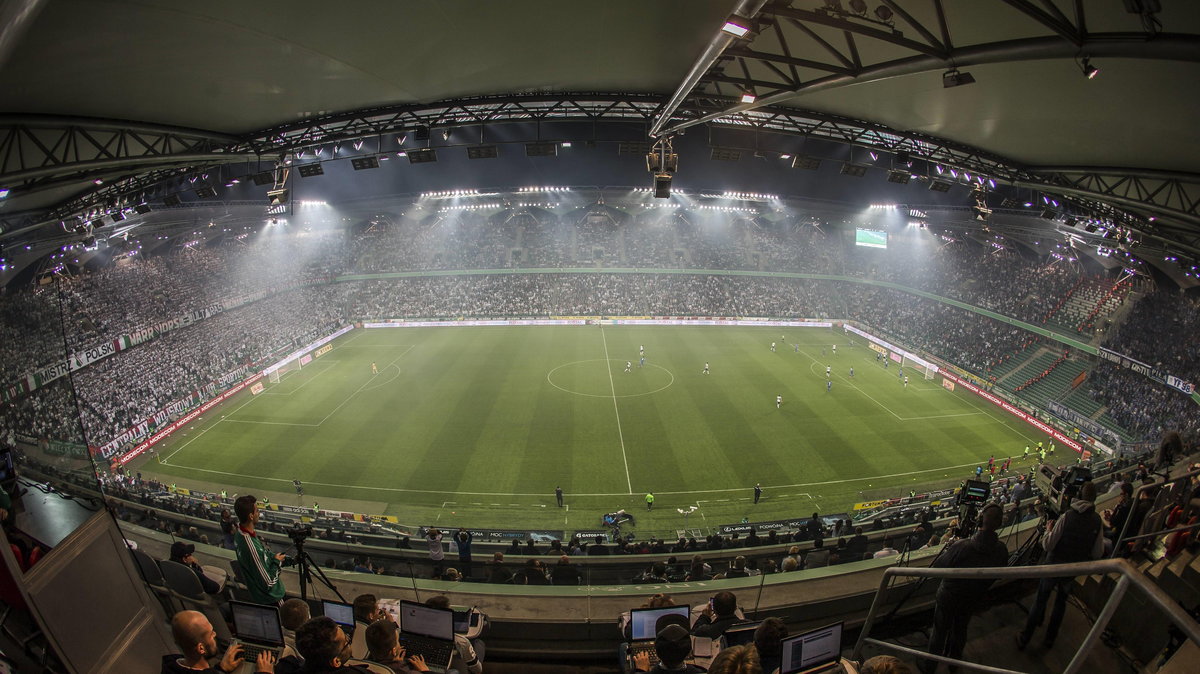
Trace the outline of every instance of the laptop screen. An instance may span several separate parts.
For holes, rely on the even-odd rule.
[[[322,603],[323,611],[323,615],[330,618],[336,623],[344,627],[353,627],[355,623],[353,609],[352,605],[333,601],[323,600]]]
[[[453,609],[453,628],[455,633],[462,634],[466,634],[470,629],[471,609]]]
[[[427,607],[421,604],[402,601],[400,627],[403,632],[445,640],[450,640],[454,639],[453,624],[453,611]]]
[[[234,625],[234,636],[249,641],[268,644],[283,645],[283,635],[277,607],[237,601],[230,601]]]
[[[750,645],[754,643],[754,638],[758,627],[762,621],[744,624],[740,624],[729,628],[724,632],[725,643],[726,647],[745,645]]]
[[[673,606],[668,607],[649,609],[632,609],[631,614],[631,639],[636,640],[651,640],[655,638],[658,630],[657,626],[660,619],[665,616],[672,615],[682,616],[685,625],[690,624],[690,606]]]
[[[782,661],[780,670],[781,674],[794,674],[836,663],[840,658],[843,623],[837,623],[825,627],[785,639],[782,643]]]

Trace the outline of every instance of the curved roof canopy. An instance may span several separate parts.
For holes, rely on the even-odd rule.
[[[561,118],[633,121],[665,137],[696,127],[757,129],[767,150],[773,135],[809,135],[930,160],[929,164],[970,168],[1004,183],[1117,209],[1134,227],[1184,250],[1200,250],[1200,92],[1200,3],[1150,0],[740,0],[611,0],[598,4],[544,0],[407,2],[363,1],[340,5],[307,0],[265,2],[142,0],[5,0],[0,12],[0,191],[0,240],[62,234],[57,224],[123,198],[161,200],[164,182],[216,165],[250,162],[254,172],[329,139],[377,138],[421,124],[449,127]],[[738,38],[721,31],[730,15],[750,31]],[[943,79],[948,69],[969,77]]]

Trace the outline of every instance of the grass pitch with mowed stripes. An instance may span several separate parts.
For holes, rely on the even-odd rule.
[[[285,502],[309,505],[324,498],[371,502],[406,524],[576,530],[598,528],[600,514],[625,507],[639,516],[636,532],[672,535],[681,529],[848,510],[853,503],[939,484],[957,483],[990,457],[1019,456],[1026,444],[1042,439],[1036,430],[967,392],[950,392],[911,369],[907,389],[899,380],[895,362],[886,371],[861,340],[824,328],[644,327],[567,326],[358,329],[335,341],[332,350],[258,394],[242,393],[209,412],[158,448],[162,464],[141,467],[181,486],[226,484],[230,492],[287,493]],[[563,487],[569,508],[555,508],[554,486]],[[753,484],[763,484],[763,502],[752,504]],[[646,513],[645,492],[656,493],[654,511]],[[292,493],[292,479],[304,482],[304,498]],[[687,520],[677,511],[697,506]],[[833,368],[828,391],[825,366]]]

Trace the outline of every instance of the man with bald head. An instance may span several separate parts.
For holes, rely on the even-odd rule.
[[[242,646],[235,643],[228,648],[218,664],[214,666],[209,664],[209,660],[218,656],[215,630],[206,616],[198,611],[185,610],[178,613],[172,618],[172,636],[181,653],[164,656],[161,670],[162,674],[194,674],[199,671],[208,674],[231,674],[239,669],[243,663]],[[257,658],[254,671],[258,674],[273,674],[275,661],[272,653],[264,652]]]

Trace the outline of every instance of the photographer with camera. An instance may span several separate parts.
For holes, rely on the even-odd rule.
[[[242,579],[245,583],[252,601],[264,604],[279,604],[284,597],[285,591],[280,572],[280,567],[286,557],[281,553],[273,554],[257,536],[255,531],[259,516],[256,496],[245,495],[235,499],[234,508],[239,524],[235,537],[236,556]]]
[[[1089,479],[1078,488],[1078,497],[1073,499],[1054,524],[1043,545],[1045,552],[1044,564],[1065,564],[1099,559],[1103,555],[1105,544],[1102,517],[1095,511],[1096,487]],[[1055,601],[1044,639],[1045,648],[1052,647],[1063,618],[1073,578],[1068,576],[1060,578],[1044,578],[1040,581],[1035,601],[1029,613],[1025,627],[1017,637],[1017,647],[1022,650],[1027,646],[1034,632],[1042,622],[1051,592],[1056,592]]]
[[[967,629],[973,610],[982,595],[992,584],[993,579],[969,579],[947,578],[942,580],[935,597],[934,620],[929,649],[931,654],[954,658],[961,658],[967,637]],[[988,503],[978,515],[978,531],[968,538],[962,538],[945,549],[931,565],[935,568],[961,568],[1002,567],[1007,565],[1008,555],[1007,547],[999,538],[997,532],[1002,525],[1003,509],[998,503]],[[921,670],[928,673],[936,670],[937,661],[926,660],[921,662]]]

